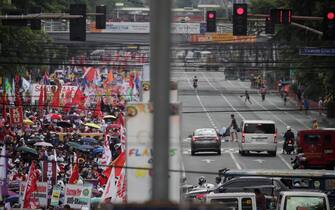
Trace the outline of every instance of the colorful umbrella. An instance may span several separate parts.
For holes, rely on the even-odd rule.
[[[45,142],[38,142],[33,145],[35,146],[49,147],[53,147],[53,145],[51,143]]]
[[[62,116],[60,114],[52,113],[48,115],[49,118],[53,120],[55,119],[60,120]]]
[[[37,150],[36,150],[33,148],[26,146],[22,146],[18,148],[17,147],[17,151],[26,152],[34,154],[38,155],[36,154],[38,154]]]
[[[86,123],[83,125],[93,128],[99,129],[102,127],[94,123]]]
[[[33,125],[34,124],[32,120],[31,122],[31,120],[27,118],[23,120],[23,123],[27,125]]]

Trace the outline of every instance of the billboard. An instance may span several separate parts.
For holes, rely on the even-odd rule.
[[[127,144],[126,148],[127,152],[127,167],[152,168],[152,121],[153,117],[151,104],[146,103],[132,103],[127,105]],[[127,169],[126,176],[127,174],[127,198],[128,202],[144,202],[151,199],[151,170],[137,169]],[[171,104],[170,129],[170,146],[169,150],[170,158],[170,164],[169,168],[175,170],[181,170],[180,129],[180,116],[179,111],[180,108],[178,103]],[[170,178],[169,182],[170,190],[170,200],[173,201],[179,202],[180,198],[180,183],[181,175],[180,173],[170,172]]]

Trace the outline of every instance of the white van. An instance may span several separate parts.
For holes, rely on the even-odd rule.
[[[238,140],[239,152],[242,156],[250,152],[248,151],[254,151],[258,152],[267,151],[271,156],[276,156],[277,146],[277,135],[275,123],[274,121],[266,120],[245,120],[241,122],[241,126],[242,138]]]
[[[211,204],[215,204],[219,205],[221,209],[225,209],[244,210],[246,209],[251,210],[256,210],[256,201],[255,194],[253,193],[248,193],[242,192],[240,193],[211,193],[206,195],[206,203]]]

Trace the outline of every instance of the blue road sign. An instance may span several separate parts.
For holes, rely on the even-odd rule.
[[[300,48],[299,51],[299,55],[316,56],[335,56],[335,48],[325,48],[311,47],[307,47],[305,48]]]

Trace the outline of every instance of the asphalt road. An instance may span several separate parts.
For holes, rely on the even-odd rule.
[[[188,184],[197,184],[197,181],[200,176],[205,176],[208,183],[215,183],[215,175],[205,174],[208,172],[216,172],[220,169],[224,168],[237,169],[287,169],[291,168],[290,159],[293,155],[282,154],[282,136],[285,131],[287,126],[291,126],[294,132],[300,129],[305,129],[310,127],[313,119],[318,119],[320,127],[329,127],[326,121],[316,113],[309,113],[307,116],[304,112],[298,111],[275,111],[282,109],[297,108],[293,101],[289,101],[285,107],[282,98],[275,93],[266,95],[266,100],[262,103],[260,94],[255,90],[250,89],[250,82],[244,82],[237,80],[225,80],[223,72],[195,72],[173,71],[171,79],[178,82],[179,98],[182,104],[183,109],[182,120],[182,140],[183,164],[185,169]],[[202,153],[191,157],[190,140],[188,137],[197,128],[213,127],[219,129],[222,127],[228,127],[230,123],[230,114],[234,113],[238,123],[243,119],[256,120],[272,120],[276,122],[279,137],[279,141],[276,158],[269,156],[265,153],[256,154],[251,154],[247,156],[241,156],[238,152],[238,148],[237,143],[231,142],[227,139],[222,141],[221,156],[209,153]],[[250,95],[252,104],[244,102],[243,94],[246,89],[254,93]],[[194,91],[192,85],[192,79],[195,74],[198,78],[198,91]],[[198,171],[201,173],[188,173],[188,171]]]

